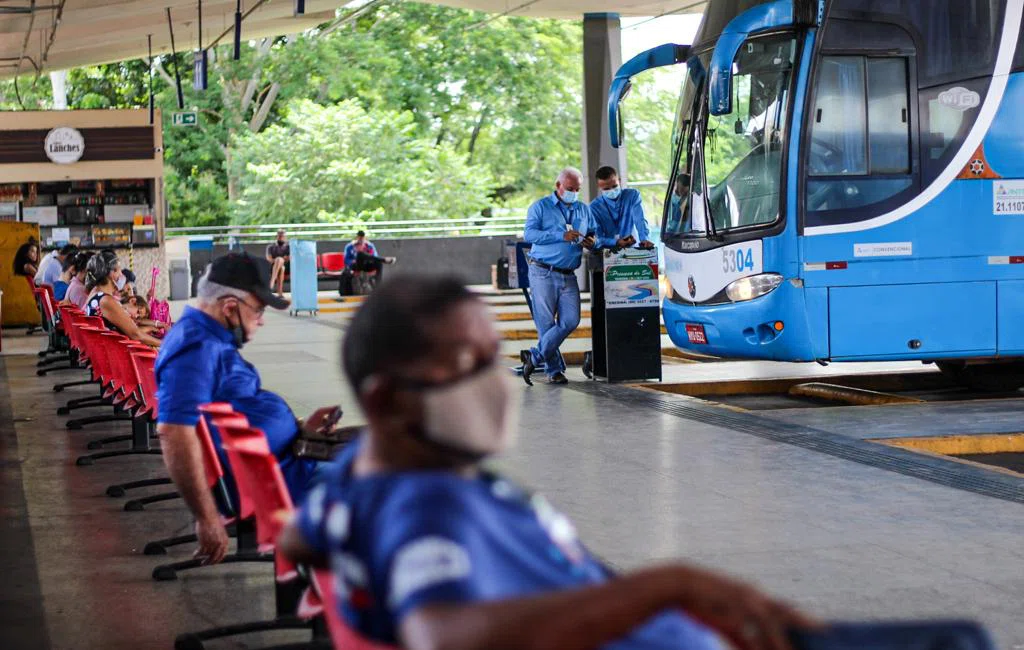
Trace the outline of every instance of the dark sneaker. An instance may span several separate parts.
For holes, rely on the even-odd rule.
[[[522,378],[528,386],[532,386],[533,384],[530,377],[535,370],[535,366],[533,362],[530,350],[522,350],[520,353],[520,359],[522,363]]]
[[[552,384],[564,385],[570,383],[566,377],[563,373],[560,372],[553,375],[548,378],[548,382]]]

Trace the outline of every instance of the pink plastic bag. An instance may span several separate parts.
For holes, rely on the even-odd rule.
[[[162,322],[171,325],[172,321],[170,315],[170,310],[168,302],[156,299],[156,289],[157,279],[161,269],[154,266],[152,269],[152,277],[151,286],[147,296],[149,302],[150,312],[150,319],[156,322]]]

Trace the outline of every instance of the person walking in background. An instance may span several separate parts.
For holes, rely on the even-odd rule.
[[[639,248],[650,249],[655,246],[649,238],[649,227],[645,216],[640,193],[635,189],[626,189],[622,187],[616,170],[609,166],[603,166],[596,171],[597,185],[601,193],[589,206],[597,227],[597,243],[600,248],[615,249],[628,248],[638,244]]]
[[[276,241],[267,246],[265,255],[267,260],[272,266],[270,287],[275,288],[278,296],[283,296],[283,286],[285,277],[290,271],[290,245],[288,244],[286,234],[284,230],[278,230],[276,237]]]
[[[543,363],[548,381],[554,384],[568,383],[565,373],[566,366],[559,350],[560,345],[578,326],[580,319],[580,289],[574,272],[581,265],[583,248],[592,249],[595,244],[595,227],[589,207],[578,199],[583,176],[579,170],[571,167],[563,169],[557,178],[554,192],[532,204],[528,211],[523,239],[532,245],[528,255],[529,268],[528,273],[533,306],[533,317],[538,333],[538,346],[520,352],[523,379],[529,385],[533,385],[530,378],[536,367]]]

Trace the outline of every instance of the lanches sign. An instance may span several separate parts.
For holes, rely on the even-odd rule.
[[[85,139],[78,130],[68,127],[59,127],[50,130],[45,139],[45,151],[48,158],[53,162],[59,164],[68,164],[76,162],[82,158],[85,150]]]

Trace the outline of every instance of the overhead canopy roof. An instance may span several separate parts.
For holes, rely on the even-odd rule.
[[[147,35],[151,35],[154,54],[169,53],[171,40],[166,9],[170,8],[176,48],[178,52],[194,50],[198,42],[198,0],[0,0],[0,78],[12,77],[16,72],[48,71],[147,57]],[[488,12],[497,15],[564,18],[578,18],[585,12],[616,12],[624,16],[655,16],[664,14],[702,11],[704,2],[688,0],[429,0],[433,3]],[[250,39],[300,32],[336,18],[337,10],[350,4],[350,0],[305,0],[305,15],[294,17],[294,0],[243,0],[243,38]],[[219,39],[222,44],[232,42],[236,0],[204,0],[202,44],[206,46]]]

